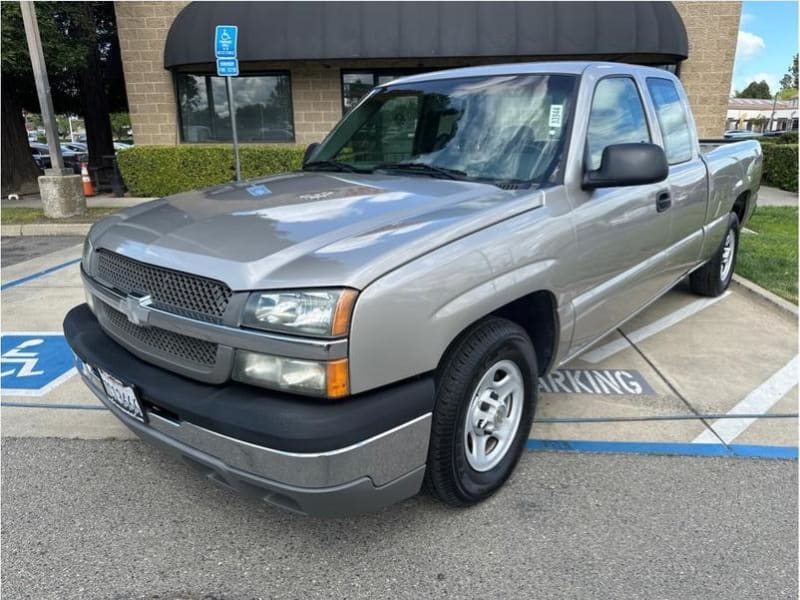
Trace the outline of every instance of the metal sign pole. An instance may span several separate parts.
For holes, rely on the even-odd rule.
[[[232,86],[231,77],[225,77],[231,121],[233,144],[235,163],[236,181],[241,182],[241,173],[236,119],[235,114],[236,112],[232,90]]]

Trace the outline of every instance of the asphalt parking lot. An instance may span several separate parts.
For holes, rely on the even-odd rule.
[[[735,287],[721,299],[699,299],[680,286],[599,344],[542,382],[542,396],[528,451],[511,484],[488,503],[467,511],[452,511],[422,496],[379,513],[345,521],[321,521],[287,514],[217,489],[180,463],[140,443],[106,411],[76,377],[60,340],[60,321],[69,308],[84,301],[77,266],[80,244],[57,247],[36,246],[4,267],[2,281],[3,340],[2,419],[3,451],[3,591],[11,597],[64,598],[453,597],[659,597],[790,598],[797,593],[797,317]]]

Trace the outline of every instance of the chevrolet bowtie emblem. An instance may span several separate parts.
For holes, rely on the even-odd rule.
[[[149,312],[150,313],[149,307],[152,301],[150,295],[144,296],[127,296],[120,307],[130,322],[138,326],[148,327]]]

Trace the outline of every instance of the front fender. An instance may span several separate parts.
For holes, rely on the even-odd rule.
[[[562,290],[558,289],[557,269],[560,246],[571,239],[568,220],[544,216],[540,209],[500,223],[431,252],[385,275],[363,290],[354,309],[349,347],[351,391],[357,393],[435,370],[449,344],[468,326],[501,307],[534,291],[549,290],[555,295],[558,307],[561,339],[570,339],[572,324],[572,316]]]

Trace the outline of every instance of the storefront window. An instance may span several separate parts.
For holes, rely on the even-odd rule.
[[[438,68],[432,67],[424,70],[416,69],[382,70],[372,71],[342,72],[343,113],[347,113],[351,109],[374,87],[394,80],[402,77],[429,71],[434,71]]]
[[[238,139],[242,142],[294,142],[294,132],[290,79],[288,74],[254,74],[232,78],[232,86],[236,115]],[[226,142],[232,140],[230,112],[224,78],[211,75],[181,74],[176,77],[182,141],[187,143],[202,142]]]

